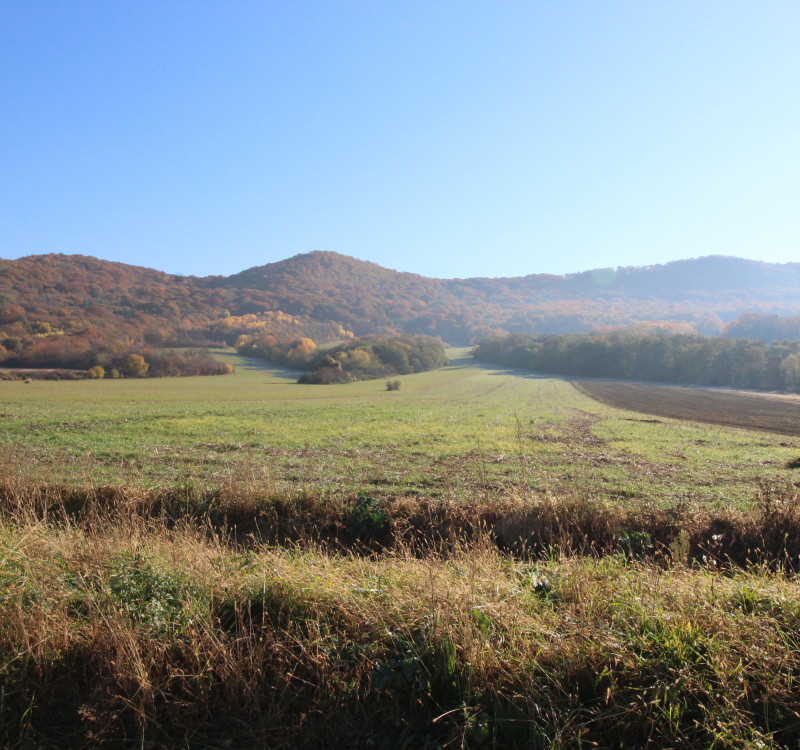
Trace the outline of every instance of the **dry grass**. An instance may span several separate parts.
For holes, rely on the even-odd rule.
[[[247,481],[238,485],[230,481],[218,489],[198,491],[192,484],[158,489],[105,486],[68,487],[30,484],[7,472],[0,475],[0,517],[8,521],[102,530],[130,521],[158,521],[169,526],[183,522],[205,530],[208,537],[225,538],[233,548],[316,546],[330,553],[382,554],[403,548],[417,555],[447,554],[461,547],[487,541],[500,552],[521,560],[546,556],[600,556],[621,553],[639,559],[650,558],[665,565],[676,561],[722,567],[763,565],[793,573],[800,570],[800,491],[791,484],[760,486],[750,509],[718,510],[682,502],[672,507],[609,501],[605,497],[512,491],[476,497],[469,501],[360,493],[331,497],[301,488],[293,494],[282,494]]]
[[[281,537],[269,524],[289,528],[277,499],[257,497],[249,488],[222,487],[214,501],[261,519],[249,534],[215,517],[205,499],[109,489],[62,490],[5,483],[2,489],[3,524],[0,529],[0,745],[11,747],[115,746],[382,747],[793,747],[797,742],[800,594],[793,576],[797,497],[764,490],[759,511],[712,517],[666,511],[632,512],[576,499],[508,497],[470,507],[400,498],[384,507],[358,497],[337,504],[309,497],[291,545],[276,546],[258,537]],[[733,568],[743,544],[762,544],[757,554]],[[332,536],[314,525],[320,519],[336,530]],[[391,534],[380,544],[384,520]]]

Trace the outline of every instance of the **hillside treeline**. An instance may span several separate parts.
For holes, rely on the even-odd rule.
[[[800,340],[800,316],[783,316],[775,314],[768,315],[755,312],[750,312],[742,315],[725,325],[722,332],[723,336],[733,338],[742,338],[760,340],[768,342],[795,340]]]
[[[261,358],[280,365],[308,371],[298,381],[302,383],[339,383],[380,378],[426,371],[443,366],[448,362],[441,340],[425,336],[395,336],[389,337],[376,335],[353,339],[319,351],[313,339],[302,338],[287,342],[272,343],[252,337],[243,337],[236,346],[239,354]]]
[[[326,341],[352,335],[337,323],[312,320],[306,316],[286,314],[275,308],[263,292],[210,287],[208,282],[194,277],[173,276],[158,271],[80,256],[47,255],[0,262],[0,366],[20,368],[51,368],[90,369],[99,359],[164,348],[233,345],[240,336],[256,334],[283,341],[309,335]]]
[[[547,373],[576,376],[631,379],[696,385],[789,391],[800,391],[800,341],[766,344],[761,341],[692,335],[652,335],[613,333],[600,335],[529,336],[514,334],[483,339],[475,349],[474,355],[478,360]]]
[[[335,253],[313,252],[225,277],[185,277],[84,256],[46,255],[0,261],[0,340],[18,340],[26,366],[37,367],[43,351],[54,341],[66,352],[81,351],[86,342],[135,351],[143,346],[176,347],[234,344],[239,337],[265,328],[281,342],[306,337],[319,341],[373,334],[388,336],[401,334],[437,336],[455,345],[509,332],[567,334],[656,322],[684,327],[705,335],[718,335],[727,321],[751,311],[797,315],[800,311],[800,264],[772,265],[730,258],[708,258],[643,268],[602,269],[568,276],[535,275],[513,278],[433,279],[399,272]],[[6,345],[0,343],[0,362],[9,355]],[[750,337],[753,331],[730,333]],[[757,338],[788,338],[761,334]]]
[[[11,357],[2,364],[15,369],[7,371],[5,379],[13,379],[16,372],[19,377],[38,379],[72,379],[88,377],[92,379],[115,378],[171,377],[204,375],[221,375],[233,373],[234,369],[232,365],[215,360],[206,350],[172,350],[146,347],[137,351],[114,351],[101,348],[91,348],[78,354],[68,356],[61,352],[39,360],[32,370],[31,365]]]

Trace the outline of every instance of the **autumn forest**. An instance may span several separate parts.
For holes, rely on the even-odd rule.
[[[775,342],[800,337],[800,264],[780,266],[714,256],[644,268],[603,269],[562,277],[542,275],[495,279],[435,279],[394,271],[332,252],[313,252],[225,277],[175,276],[155,270],[75,255],[47,255],[0,261],[0,362],[9,378],[21,370],[50,370],[48,377],[155,377],[194,374],[225,374],[228,370],[205,353],[209,346],[236,346],[240,352],[299,369],[319,370],[319,344],[344,341],[333,371],[319,376],[331,381],[414,371],[415,366],[384,347],[431,349],[424,336],[463,346],[506,334],[544,335],[633,333],[638,336],[711,336]],[[775,376],[769,382],[750,379],[744,384],[754,387],[772,387]],[[375,355],[382,345],[399,370]],[[422,357],[427,366],[443,360],[441,350],[431,357]],[[355,342],[365,336],[381,336],[377,351],[375,341]],[[344,362],[350,362],[351,375],[338,373]],[[566,374],[584,370],[560,366]],[[688,372],[669,380],[693,378]]]

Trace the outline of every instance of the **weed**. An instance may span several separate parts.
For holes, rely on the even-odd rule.
[[[645,531],[632,531],[624,530],[619,534],[618,541],[618,548],[621,554],[626,558],[630,560],[640,560],[653,554],[654,550],[654,546],[651,534]]]
[[[138,556],[125,553],[110,560],[109,589],[114,599],[133,622],[140,624],[158,633],[162,633],[175,624],[182,614],[184,600],[190,595],[191,589],[174,575],[154,569],[151,565]]]
[[[347,522],[347,530],[353,540],[366,544],[374,542],[385,543],[390,535],[390,518],[382,501],[379,499],[362,493],[358,495]]]

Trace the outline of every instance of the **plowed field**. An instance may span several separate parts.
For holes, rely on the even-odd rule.
[[[703,422],[718,425],[743,428],[796,436],[800,435],[800,398],[793,396],[748,393],[697,388],[605,381],[582,381],[575,384],[588,395],[612,406],[662,417]]]

